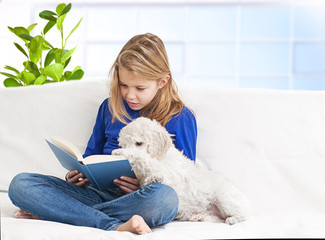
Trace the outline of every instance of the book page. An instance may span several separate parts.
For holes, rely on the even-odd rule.
[[[100,162],[115,161],[123,160],[127,159],[123,156],[117,155],[91,155],[85,158],[84,158],[82,162],[85,164],[102,163]]]
[[[67,140],[61,137],[57,136],[52,136],[51,139],[52,143],[67,153],[74,157],[80,161],[83,161],[83,159],[82,155],[77,147],[73,144]]]

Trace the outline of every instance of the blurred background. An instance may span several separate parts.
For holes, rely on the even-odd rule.
[[[67,48],[77,47],[70,64],[72,66],[80,65],[86,73],[81,81],[90,81],[97,78],[107,78],[110,67],[123,45],[135,34],[150,32],[156,34],[164,41],[169,56],[172,72],[177,83],[195,85],[200,84],[224,86],[283,89],[325,90],[325,0],[303,0],[287,1],[257,0],[253,1],[243,0],[201,0],[88,0],[71,0],[72,8],[64,22],[64,27],[68,34],[82,16],[84,20],[68,42]],[[40,23],[31,33],[37,35],[44,28],[46,21],[39,18],[38,14],[43,10],[55,10],[56,5],[63,1],[45,0],[0,0],[0,72],[5,65],[11,65],[21,70],[24,57],[12,43],[21,41],[6,27],[23,26],[27,28],[32,23]],[[58,30],[54,27],[46,36],[47,41],[61,45]],[[0,76],[1,87],[5,77]]]

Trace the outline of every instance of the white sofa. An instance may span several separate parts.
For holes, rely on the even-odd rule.
[[[251,218],[244,222],[230,226],[223,223],[186,222],[173,222],[154,229],[152,234],[140,236],[125,232],[109,232],[97,229],[38,220],[25,220],[13,218],[17,208],[11,204],[6,191],[11,180],[19,172],[35,172],[53,175],[63,178],[66,172],[57,161],[45,140],[53,135],[60,135],[72,141],[83,151],[90,135],[100,103],[107,97],[108,91],[105,80],[82,80],[79,81],[38,86],[6,89],[0,89],[0,160],[1,232],[3,240],[72,239],[199,239],[234,238],[325,238],[325,91],[298,91],[255,89],[225,88],[206,86],[179,86],[180,93],[186,104],[196,112],[198,128],[197,164],[222,173],[237,185],[251,200],[254,212]]]

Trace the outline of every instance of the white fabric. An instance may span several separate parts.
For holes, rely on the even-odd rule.
[[[325,181],[325,91],[294,91],[255,89],[227,88],[197,88],[180,88],[185,90],[182,95],[188,105],[192,107],[197,115],[199,137],[198,142],[198,163],[220,172],[228,177],[249,195],[255,206],[256,212],[260,214],[269,214],[287,212],[294,212],[298,209],[302,211],[313,211],[325,213],[325,189],[322,185]]]
[[[142,239],[151,240],[180,240],[203,239],[235,239],[244,238],[248,239],[255,238],[324,238],[324,233],[325,219],[324,214],[318,213],[301,213],[290,214],[253,216],[250,220],[237,224],[231,226],[226,224],[220,223],[186,222],[178,222],[174,221],[166,225],[153,229],[153,233],[148,235],[140,236],[125,232],[106,231],[93,228],[76,226],[46,221],[36,220],[18,219],[12,218],[17,209],[13,206],[5,193],[0,193],[0,197],[2,212],[1,239],[6,240],[60,240],[64,239],[83,240],[103,240],[101,239],[124,240]]]
[[[54,135],[58,135],[70,140],[83,152],[91,133],[99,106],[104,99],[108,96],[108,89],[105,81],[99,80],[93,81],[78,81],[44,85],[44,86],[36,86],[17,88],[0,89],[0,123],[1,129],[0,134],[0,190],[7,190],[10,181],[18,172],[34,172],[55,175],[60,177],[64,176],[66,172],[58,162],[45,141]]]
[[[193,109],[197,116],[198,132],[197,164],[222,173],[232,181],[250,197],[254,207],[254,216],[248,221],[231,226],[220,223],[206,223],[174,222],[155,229],[153,233],[147,236],[138,236],[128,233],[107,232],[95,229],[37,220],[23,220],[14,218],[14,212],[18,210],[11,204],[6,193],[1,193],[1,225],[2,239],[106,239],[175,239],[291,237],[325,238],[325,189],[323,185],[325,181],[325,91],[296,91],[186,86],[179,86],[181,95],[186,104]],[[83,152],[92,130],[99,104],[109,95],[105,80],[83,80],[73,82],[21,88],[0,89],[0,190],[6,190],[13,176],[20,172],[35,172],[54,175],[63,178],[66,172],[59,164],[44,140],[54,135],[59,135],[72,141]]]

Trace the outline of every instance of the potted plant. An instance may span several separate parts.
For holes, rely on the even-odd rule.
[[[13,27],[8,27],[10,31],[16,35],[24,44],[23,46],[15,42],[13,43],[16,47],[27,59],[22,64],[24,68],[20,71],[13,67],[9,66],[4,66],[5,69],[9,70],[9,72],[0,72],[3,75],[7,77],[3,83],[6,87],[10,87],[34,85],[38,85],[55,82],[74,80],[78,80],[83,77],[84,73],[80,66],[76,66],[71,72],[66,69],[76,48],[70,49],[66,49],[66,45],[69,38],[79,26],[82,20],[82,17],[79,21],[66,37],[65,36],[63,30],[63,23],[72,6],[71,3],[68,4],[62,3],[57,6],[55,12],[49,10],[45,10],[39,13],[40,18],[46,20],[47,22],[40,35],[32,36],[31,33],[37,24],[36,22],[26,28],[20,26],[12,28]],[[45,39],[46,35],[55,25],[60,35],[61,43],[61,47],[55,47]]]

